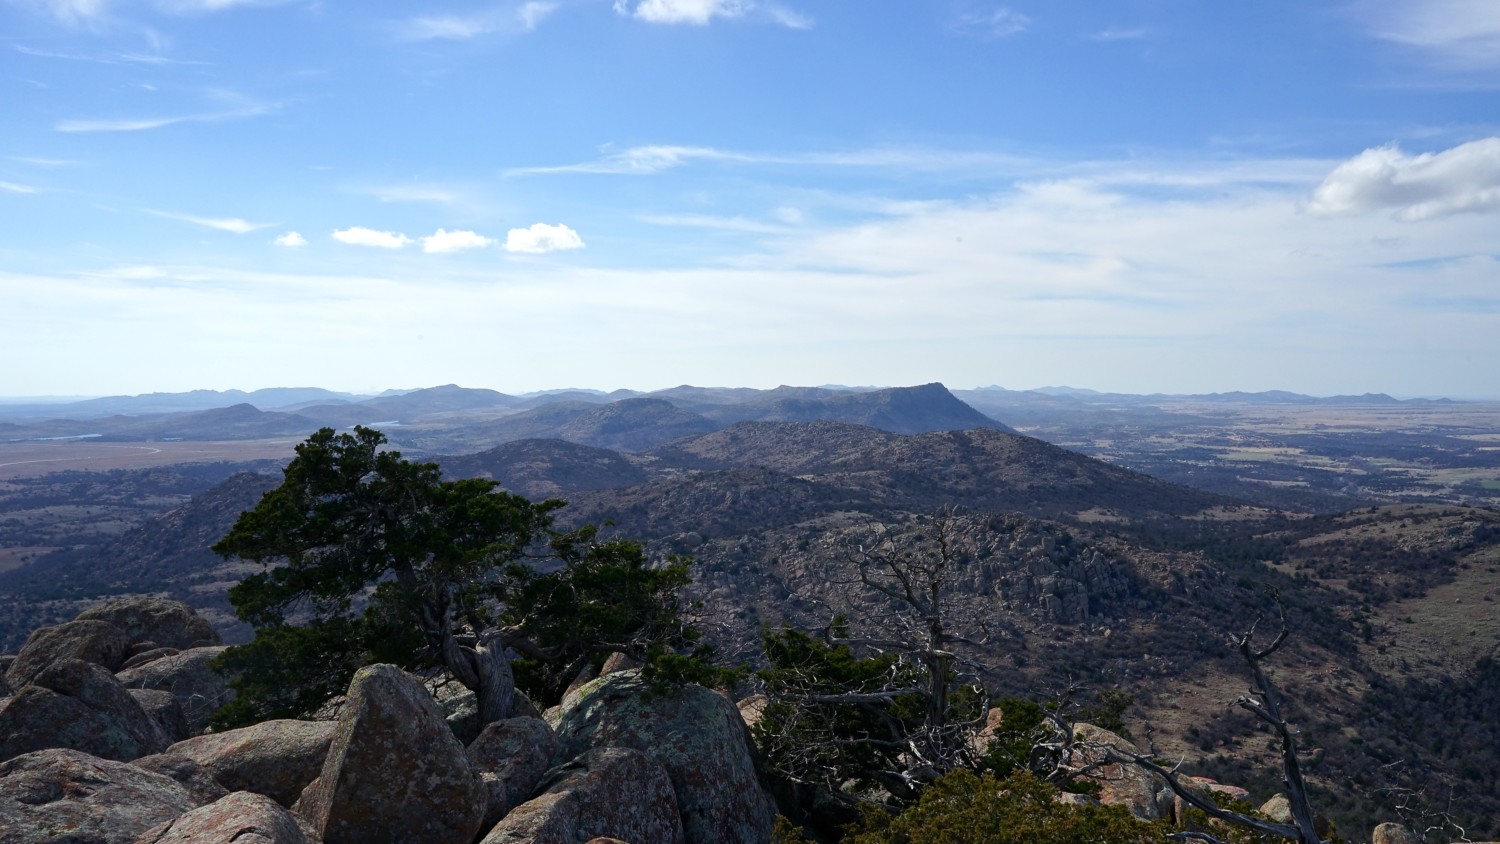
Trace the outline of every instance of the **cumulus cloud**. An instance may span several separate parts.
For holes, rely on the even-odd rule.
[[[732,18],[740,17],[754,5],[747,0],[637,0],[632,7],[630,0],[616,0],[614,7],[616,13],[633,17],[650,23],[706,25],[715,17]]]
[[[374,230],[366,227],[355,226],[346,229],[333,231],[332,237],[339,242],[346,244],[391,249],[400,249],[412,243],[412,239],[401,233]]]
[[[179,221],[236,234],[245,234],[279,225],[276,223],[253,223],[240,218],[218,218],[206,217],[147,209],[143,209],[147,213],[164,218]]]
[[[1349,215],[1393,208],[1401,220],[1416,221],[1460,213],[1500,210],[1500,136],[1470,142],[1441,152],[1409,155],[1392,145],[1367,150],[1333,169],[1302,206],[1306,212],[1320,216]]]
[[[986,12],[972,12],[961,15],[954,23],[954,29],[963,33],[997,38],[1011,36],[1026,30],[1032,21],[1028,16],[1007,7],[1002,6]]]
[[[278,246],[293,248],[303,247],[309,244],[303,235],[295,231],[291,231],[277,237],[274,242]]]
[[[553,225],[537,223],[529,227],[512,229],[508,232],[504,247],[505,251],[533,254],[538,254],[584,248],[585,244],[577,232],[565,225]]]
[[[420,238],[424,252],[431,253],[445,253],[490,246],[494,244],[495,240],[478,234],[472,231],[461,230],[450,232],[440,228],[435,234]]]

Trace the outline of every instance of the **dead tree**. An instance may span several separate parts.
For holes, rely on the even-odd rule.
[[[844,786],[860,779],[867,798],[872,785],[900,801],[913,799],[922,785],[958,768],[977,768],[984,750],[976,739],[991,703],[979,677],[985,670],[963,652],[984,644],[984,621],[965,612],[959,597],[961,570],[975,559],[976,547],[961,518],[949,512],[896,528],[878,524],[861,540],[843,550],[841,571],[829,577],[829,591],[840,612],[829,625],[811,636],[794,631],[768,632],[766,648],[774,667],[762,674],[771,703],[759,732],[781,772],[792,780],[828,786],[840,798],[855,800]]]
[[[1284,784],[1293,822],[1289,825],[1222,808],[1202,792],[1184,785],[1178,773],[1179,766],[1168,769],[1147,755],[1111,746],[1101,749],[1111,761],[1135,765],[1160,777],[1172,792],[1186,803],[1225,823],[1304,844],[1323,844],[1315,828],[1314,817],[1296,746],[1296,734],[1288,724],[1281,707],[1280,695],[1264,671],[1261,663],[1280,649],[1289,636],[1284,610],[1278,598],[1276,603],[1280,625],[1278,633],[1266,648],[1256,648],[1253,638],[1262,619],[1258,619],[1244,632],[1233,638],[1233,643],[1247,664],[1254,686],[1248,693],[1237,698],[1232,704],[1248,711],[1271,728],[1278,737]],[[1197,840],[1221,844],[1221,840],[1206,832],[1182,832],[1173,836],[1182,840]]]

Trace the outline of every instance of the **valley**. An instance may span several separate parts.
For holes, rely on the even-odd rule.
[[[227,588],[253,569],[207,550],[272,485],[297,436],[269,432],[330,419],[399,422],[384,429],[402,452],[438,462],[448,477],[486,477],[531,498],[566,498],[563,524],[604,523],[607,535],[646,539],[655,553],[692,557],[694,619],[729,661],[759,665],[761,629],[781,625],[817,630],[842,611],[874,619],[873,608],[842,588],[854,550],[876,530],[916,540],[934,514],[948,512],[976,548],[947,585],[952,611],[985,645],[971,654],[987,685],[1004,694],[1046,699],[1073,683],[1089,698],[1109,689],[1133,696],[1124,724],[1161,755],[1192,760],[1194,769],[1269,795],[1275,756],[1253,723],[1225,706],[1247,683],[1225,636],[1271,611],[1268,594],[1278,593],[1295,634],[1270,669],[1293,707],[1317,798],[1342,828],[1359,829],[1385,817],[1385,789],[1437,783],[1461,796],[1475,834],[1499,834],[1500,794],[1492,775],[1497,744],[1471,741],[1496,729],[1483,703],[1496,693],[1495,655],[1500,642],[1500,514],[1483,479],[1493,476],[1500,407],[1480,404],[1237,400],[985,396],[930,385],[892,390],[663,391],[652,395],[565,394],[512,401],[458,387],[294,410],[186,410],[119,425],[189,432],[167,443],[92,439],[0,443],[0,650],[15,650],[30,629],[68,618],[107,594],[165,594],[195,605],[231,643],[249,637],[224,598]],[[213,438],[211,420],[231,412],[244,439]],[[36,432],[60,423],[19,420],[10,423]]]

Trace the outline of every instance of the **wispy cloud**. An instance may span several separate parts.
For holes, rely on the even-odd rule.
[[[1302,206],[1308,213],[1319,216],[1347,215],[1394,209],[1399,220],[1417,221],[1467,212],[1500,211],[1500,136],[1466,143],[1441,152],[1408,155],[1394,145],[1370,149],[1339,165],[1323,181]]]
[[[507,234],[504,249],[510,252],[537,254],[580,249],[586,246],[577,231],[563,224],[553,225],[537,223],[529,227],[511,229]]]
[[[1109,27],[1099,31],[1087,33],[1082,36],[1085,40],[1100,42],[1107,42],[1137,40],[1144,38],[1149,34],[1150,30],[1145,27]]]
[[[383,203],[415,202],[451,205],[460,202],[462,198],[459,192],[444,187],[429,185],[390,185],[359,189],[356,192],[373,196]]]
[[[112,0],[11,0],[20,5],[31,7],[48,14],[69,25],[89,24],[109,18],[113,7],[122,4]],[[182,15],[220,12],[242,7],[271,6],[285,5],[296,0],[155,0],[150,5],[158,11],[170,14]]]
[[[960,33],[984,37],[997,38],[1007,37],[1024,31],[1029,28],[1031,21],[1029,16],[1004,6],[1000,6],[992,10],[981,12],[968,12],[960,15],[953,21],[951,28]]]
[[[108,5],[106,0],[19,0],[20,5],[32,7],[42,12],[51,14],[59,20],[70,25],[76,25],[99,18],[105,14]]]
[[[279,225],[279,223],[253,223],[240,218],[218,218],[206,217],[148,209],[142,209],[145,213],[164,218],[189,223],[221,231],[237,234],[245,234]]]
[[[637,0],[633,3],[629,0],[615,0],[613,7],[617,14],[632,17],[649,23],[662,24],[685,24],[702,26],[708,24],[715,18],[739,18],[755,5],[749,0]]]
[[[412,243],[412,239],[404,234],[387,231],[382,231],[356,226],[345,229],[334,231],[331,236],[336,240],[344,244],[390,249],[400,249]]]
[[[19,194],[35,194],[41,191],[37,188],[32,186],[6,181],[0,181],[0,191]]]
[[[1463,69],[1492,69],[1500,67],[1500,4],[1490,0],[1361,0],[1353,7],[1367,28],[1375,37],[1421,50],[1440,65]]]
[[[82,162],[76,160],[47,158],[43,157],[21,156],[12,156],[11,160],[27,164],[38,167],[49,168],[72,166],[80,165]]]
[[[759,153],[684,145],[645,145],[608,153],[596,159],[571,164],[516,168],[505,171],[506,176],[581,173],[585,174],[652,175],[695,163],[724,163],[728,164],[886,168],[934,172],[971,170],[982,171],[1013,170],[1028,165],[1029,161],[1018,156],[992,152],[897,147],[810,153]]]
[[[278,236],[274,241],[275,245],[288,248],[298,248],[307,246],[308,242],[305,237],[296,231],[291,231]]]
[[[145,131],[174,125],[192,123],[210,123],[252,118],[272,113],[279,108],[278,104],[247,103],[230,109],[179,115],[131,118],[73,119],[60,121],[53,126],[56,131],[70,133],[113,132]]]
[[[506,175],[574,173],[643,175],[658,173],[694,161],[728,161],[751,162],[764,159],[739,153],[704,147],[653,145],[634,147],[590,161],[566,165],[514,168],[506,171]]]
[[[15,45],[15,49],[22,54],[34,57],[101,64],[143,64],[159,66],[172,65],[203,65],[208,63],[199,61],[175,59],[157,54],[130,53],[90,54],[61,52],[36,48],[23,45]]]
[[[813,28],[815,22],[812,18],[800,12],[778,5],[768,5],[764,9],[774,22],[790,29],[799,30],[805,30]]]
[[[488,35],[534,31],[546,17],[550,16],[558,7],[557,3],[531,0],[518,6],[506,6],[493,8],[469,15],[435,15],[421,16],[402,22],[397,28],[400,36],[409,40],[468,40]]]

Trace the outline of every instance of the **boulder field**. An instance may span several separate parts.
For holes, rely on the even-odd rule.
[[[69,622],[36,631],[9,663],[0,685],[0,844],[168,844],[382,844],[576,844],[604,840],[651,844],[762,844],[769,841],[776,811],[755,770],[748,733],[735,705],[715,692],[692,685],[670,693],[651,692],[633,668],[608,674],[574,691],[543,720],[528,714],[475,728],[451,718],[452,701],[436,697],[430,683],[387,664],[361,668],[328,720],[274,720],[220,733],[207,730],[207,716],[233,693],[208,663],[223,649],[211,627],[183,603],[155,598],[112,600]]]

